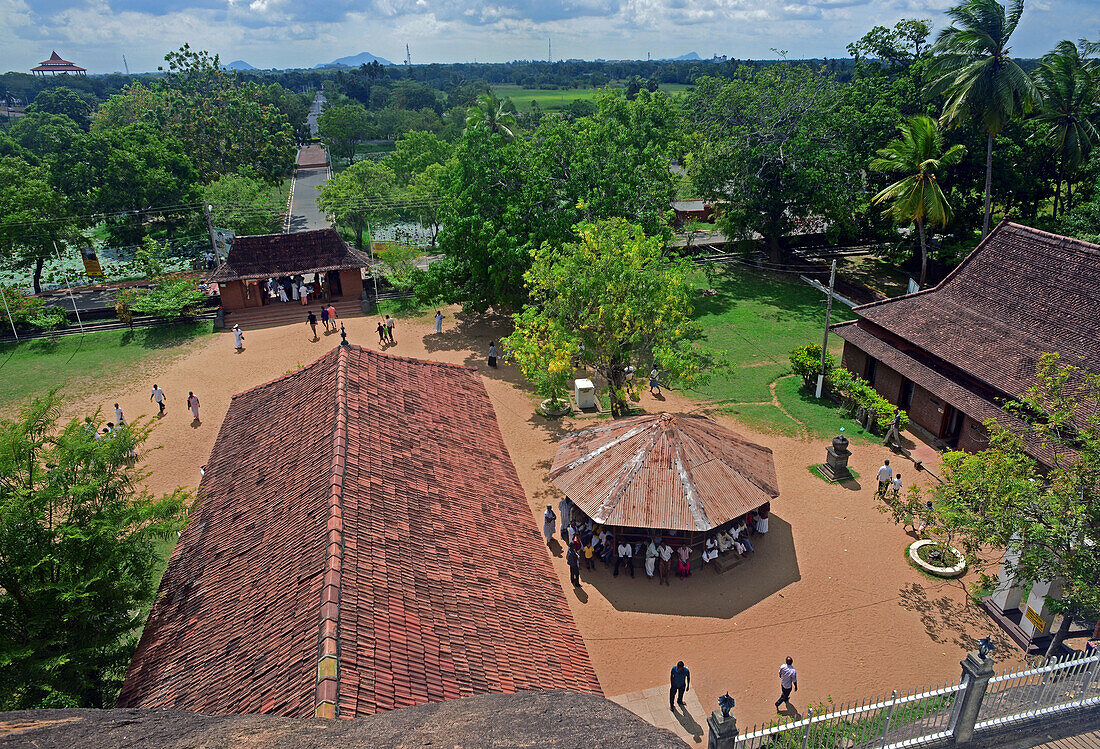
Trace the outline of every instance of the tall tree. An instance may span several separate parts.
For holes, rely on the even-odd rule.
[[[16,269],[31,269],[34,292],[40,293],[44,261],[53,255],[55,242],[62,240],[72,232],[73,227],[61,219],[66,213],[66,200],[52,187],[48,168],[40,166],[33,166],[18,157],[0,157],[0,246],[3,250],[3,264]]]
[[[851,204],[860,174],[856,165],[843,157],[842,123],[837,116],[840,99],[834,82],[801,66],[783,64],[756,71],[741,69],[735,79],[701,78],[685,103],[700,140],[689,169],[698,190],[721,206],[717,222],[729,236],[749,239],[757,233],[764,238],[772,263],[785,260],[785,239],[808,219],[823,219],[834,228],[852,221],[854,211]]]
[[[250,170],[245,169],[240,173],[223,176],[203,188],[203,201],[213,206],[213,221],[220,228],[227,228],[238,234],[264,234],[278,231],[282,223],[286,204],[286,195],[260,179]]]
[[[874,203],[891,202],[885,211],[901,225],[915,224],[918,230],[921,254],[920,286],[924,286],[927,274],[927,250],[926,225],[945,227],[953,216],[936,174],[960,161],[965,154],[965,147],[957,144],[945,149],[944,139],[935,121],[931,117],[920,115],[900,127],[900,137],[887,144],[870,163],[870,170],[903,175],[900,179],[882,190],[872,198]]]
[[[145,475],[134,467],[133,455],[150,431],[140,424],[125,426],[98,440],[94,433],[102,424],[73,420],[59,427],[60,399],[54,392],[23,409],[17,420],[0,422],[0,586],[0,708],[17,709],[48,706],[105,708],[113,705],[147,608],[156,595],[159,548],[185,526],[187,494],[181,489],[157,498],[138,488]]]
[[[454,153],[453,145],[442,140],[433,133],[421,131],[411,131],[406,133],[396,142],[394,151],[383,160],[394,172],[399,185],[406,186],[431,165],[443,165]]]
[[[641,379],[631,377],[631,367],[640,372],[659,369],[663,383],[690,384],[701,380],[713,357],[695,342],[701,335],[701,329],[692,319],[691,262],[663,254],[661,238],[647,237],[640,227],[618,218],[576,226],[576,240],[556,248],[546,243],[535,252],[533,264],[524,277],[532,302],[514,317],[515,330],[505,343],[526,375],[537,383],[545,382],[547,373],[558,373],[573,356],[592,368],[608,382],[612,416],[626,415],[627,397],[637,397]]]
[[[1072,42],[1064,40],[1045,56],[1035,72],[1036,83],[1042,95],[1042,106],[1035,119],[1047,126],[1045,139],[1053,148],[1058,163],[1053,214],[1058,218],[1063,180],[1070,181],[1078,167],[1086,161],[1092,149],[1100,139],[1100,66],[1085,57],[1092,45],[1084,44],[1080,48]]]
[[[357,104],[326,106],[318,119],[318,133],[332,156],[347,159],[349,163],[353,162],[358,145],[370,137],[372,124],[370,115],[365,108]]]
[[[1018,26],[1024,10],[1024,0],[1011,0],[1008,9],[996,0],[968,0],[946,11],[953,23],[939,34],[934,51],[939,55],[936,66],[937,76],[932,84],[933,91],[947,96],[940,124],[953,127],[976,119],[987,137],[983,225],[983,237],[990,233],[993,141],[1008,121],[1027,113],[1040,101],[1039,91],[1031,79],[1010,55],[1009,41]]]
[[[350,228],[355,236],[356,245],[362,249],[364,233],[368,226],[391,220],[396,214],[396,181],[392,170],[383,163],[368,160],[355,163],[329,180],[321,187],[318,203],[322,209],[334,218],[337,224]]]
[[[491,134],[497,134],[508,140],[516,136],[517,125],[513,107],[509,109],[507,100],[501,100],[492,91],[479,95],[475,104],[469,108],[466,118],[466,129],[484,130]]]
[[[96,106],[94,97],[85,92],[81,92],[65,87],[52,88],[40,92],[26,109],[29,113],[40,112],[67,116],[83,128],[87,129],[90,117]]]

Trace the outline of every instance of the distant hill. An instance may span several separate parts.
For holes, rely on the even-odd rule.
[[[368,52],[362,52],[356,55],[339,58],[331,62],[316,65],[314,69],[332,67],[356,67],[376,61],[383,65],[392,66],[394,63],[384,58],[378,57]]]
[[[235,60],[225,65],[224,67],[229,70],[256,70],[257,68],[243,60]]]
[[[669,58],[674,61],[686,61],[701,60],[702,58],[694,51],[693,51],[677,57]]]

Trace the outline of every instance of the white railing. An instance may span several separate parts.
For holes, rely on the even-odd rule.
[[[976,731],[1088,706],[1100,705],[1100,685],[1098,681],[1100,665],[1100,654],[1086,656],[1080,652],[1054,659],[1047,666],[1025,669],[993,677],[990,681],[975,723]]]
[[[953,681],[906,693],[894,692],[888,697],[843,705],[839,709],[815,715],[809,709],[806,717],[793,722],[756,728],[738,737],[735,746],[739,749],[829,749],[835,747],[850,747],[888,749],[915,747],[950,736],[956,699],[965,686],[959,681]]]

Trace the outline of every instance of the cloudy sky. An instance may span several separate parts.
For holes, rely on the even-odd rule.
[[[154,70],[167,51],[186,43],[220,53],[224,62],[242,59],[258,67],[306,67],[363,51],[400,62],[408,42],[414,63],[545,58],[548,36],[553,40],[553,58],[671,58],[694,50],[706,58],[715,53],[744,58],[775,58],[772,48],[788,51],[788,57],[846,56],[845,45],[876,24],[891,25],[900,18],[929,18],[938,27],[945,25],[943,11],[953,0],[171,0],[0,0],[0,70],[27,70],[54,51],[95,73],[119,71],[125,54],[132,72]],[[1038,57],[1062,38],[1100,38],[1100,0],[1028,0],[1023,23],[1014,40],[1015,54]]]

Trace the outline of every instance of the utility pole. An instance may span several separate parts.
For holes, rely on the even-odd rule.
[[[552,63],[551,45],[551,40],[549,36],[548,38],[548,56],[547,61],[548,63]]]
[[[205,210],[205,218],[212,247],[212,251],[217,259],[221,261],[221,257],[217,245],[215,232],[212,219],[212,205],[207,203]]]
[[[818,377],[816,392],[816,398],[821,398],[825,373],[825,366],[828,342],[829,327],[830,323],[837,263],[836,259],[833,259],[831,268],[829,285],[827,299],[827,305],[824,335],[822,347],[821,366],[821,372]]]

